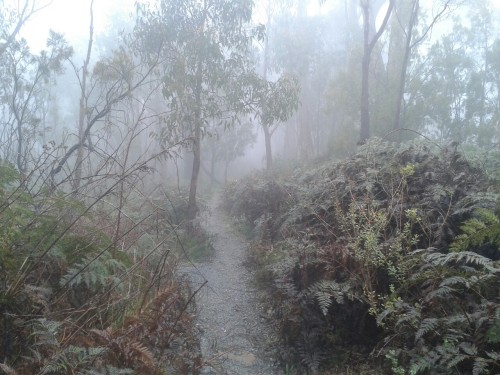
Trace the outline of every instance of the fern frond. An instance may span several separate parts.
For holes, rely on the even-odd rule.
[[[488,369],[488,361],[483,358],[479,357],[477,358],[476,358],[474,362],[473,367],[472,375],[485,375],[490,373]]]
[[[426,297],[425,298],[426,301],[430,301],[434,299],[435,298],[446,298],[448,297],[456,291],[455,289],[449,286],[445,285],[441,286],[434,290],[428,293]]]
[[[104,285],[119,283],[119,280],[113,276],[117,272],[126,270],[126,266],[120,261],[111,257],[111,253],[105,252],[102,256],[96,259],[92,256],[86,257],[82,260],[68,269],[67,273],[60,279],[60,285],[63,286],[76,287],[80,285],[84,285],[89,289],[95,291]]]
[[[86,369],[79,372],[78,375],[129,375],[138,374],[135,370],[127,368],[117,368],[113,366],[106,366],[102,369]]]
[[[11,367],[4,363],[0,363],[0,370],[1,370],[7,375],[17,375],[17,372]]]
[[[416,375],[425,373],[432,369],[433,365],[433,361],[430,361],[429,358],[424,357],[420,357],[411,365],[410,369],[410,373]]]
[[[498,352],[486,352],[486,354],[487,356],[495,361],[500,361],[500,353]]]
[[[459,348],[466,354],[472,356],[476,356],[478,352],[478,348],[473,344],[468,342],[463,342],[459,344]]]
[[[489,259],[476,253],[468,251],[464,251],[457,253],[450,253],[446,254],[438,253],[433,253],[425,255],[425,260],[435,266],[454,266],[461,263],[466,264],[482,266],[486,267],[492,265],[492,261]]]
[[[43,347],[47,347],[54,348],[59,347],[59,342],[58,338],[59,330],[62,325],[62,322],[49,320],[45,318],[35,319],[32,329],[31,337],[34,338],[34,346]]]
[[[26,295],[34,304],[42,306],[46,311],[50,310],[49,309],[49,303],[52,293],[52,289],[50,288],[32,285],[25,285],[24,288]]]
[[[425,318],[421,323],[418,330],[415,335],[415,340],[420,340],[423,336],[432,331],[435,331],[439,324],[439,320],[436,318]]]
[[[328,314],[328,310],[331,305],[333,299],[339,304],[343,304],[346,298],[353,300],[354,298],[354,294],[352,290],[352,286],[349,282],[339,283],[332,280],[322,280],[309,288],[309,290],[314,296],[317,300],[319,304],[320,308],[322,312],[325,316]]]
[[[450,248],[451,251],[458,252],[471,250],[487,243],[499,247],[500,245],[500,218],[492,211],[482,208],[484,209],[478,209],[474,212],[475,217],[466,221],[461,227],[463,233],[455,238],[455,240],[451,243]]]
[[[463,277],[459,276],[452,276],[445,279],[440,283],[440,287],[454,285],[469,287],[469,283],[468,280]]]

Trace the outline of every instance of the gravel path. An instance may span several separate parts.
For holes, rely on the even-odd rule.
[[[261,306],[257,301],[256,290],[251,286],[252,274],[244,265],[248,242],[230,226],[230,221],[218,206],[218,201],[216,197],[210,201],[208,210],[202,214],[200,218],[202,227],[213,236],[213,245],[216,253],[211,260],[198,264],[194,267],[183,267],[181,272],[189,277],[194,291],[206,281],[207,283],[195,298],[198,312],[197,324],[201,337],[201,350],[205,365],[200,374],[247,375],[276,375],[281,373],[265,353],[265,346],[271,331],[262,317],[264,313]]]

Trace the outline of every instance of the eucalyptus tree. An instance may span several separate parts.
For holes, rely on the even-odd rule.
[[[328,104],[324,94],[332,74],[340,69],[344,62],[343,39],[344,16],[338,7],[328,14],[307,15],[307,11],[303,8],[296,14],[285,12],[275,18],[273,38],[271,44],[271,68],[276,71],[283,71],[298,77],[300,88],[299,98],[300,102],[296,112],[290,120],[285,129],[285,137],[287,146],[295,151],[301,159],[306,159],[312,155],[319,155],[326,144],[326,141],[332,133],[332,126],[325,126],[328,120],[325,109]],[[290,147],[296,139],[296,147]]]
[[[256,137],[252,123],[246,123],[226,130],[214,128],[215,134],[204,142],[210,153],[210,169],[206,168],[202,165],[205,172],[209,175],[212,187],[216,181],[217,184],[222,182],[216,179],[222,175],[216,171],[216,167],[219,163],[223,165],[223,182],[227,183],[228,172],[230,164],[239,157],[244,156],[247,147],[255,143]]]
[[[63,71],[63,62],[72,54],[72,50],[60,34],[51,32],[47,42],[47,49],[38,54],[32,54],[25,39],[10,40],[0,57],[2,78],[0,91],[2,95],[2,117],[0,121],[3,125],[0,134],[2,158],[13,163],[21,174],[25,174],[29,166],[37,157],[32,151],[44,130],[40,125],[51,78]]]
[[[4,53],[10,45],[16,41],[21,30],[26,23],[34,14],[47,5],[35,0],[27,0],[19,1],[16,3],[12,2],[11,4],[4,4],[4,0],[0,0],[0,6],[0,56]]]
[[[49,90],[49,81],[63,70],[62,62],[71,55],[72,51],[60,34],[51,32],[49,36],[46,49],[35,55],[30,49],[26,40],[20,37],[20,32],[28,20],[47,4],[36,0],[26,0],[17,2],[0,2],[0,149],[0,158],[16,166],[23,176],[28,168],[29,164],[38,157],[32,153],[34,145],[43,137],[44,128],[41,126]]]
[[[139,18],[136,32],[143,36],[147,46],[153,51],[159,51],[170,61],[162,67],[163,93],[170,114],[165,118],[165,126],[162,136],[164,141],[174,134],[182,134],[189,137],[193,157],[188,209],[190,218],[195,218],[198,209],[196,199],[201,160],[201,141],[210,124],[227,127],[234,125],[237,121],[239,115],[249,112],[252,106],[252,91],[254,62],[251,55],[253,41],[263,39],[264,33],[263,28],[250,26],[254,2],[246,0],[162,0],[154,7],[139,5]]]
[[[452,140],[486,146],[498,142],[498,121],[500,111],[499,98],[500,86],[498,62],[500,56],[498,46],[500,38],[489,8],[486,3],[477,1],[474,6],[464,7],[463,17],[467,17],[467,22],[457,15],[451,32],[445,34],[430,47],[428,53],[413,61],[413,75],[408,87],[409,99],[407,107],[406,121],[413,123],[414,128],[425,132],[440,141],[445,142]]]
[[[390,37],[387,69],[390,89],[394,91],[391,95],[395,98],[393,102],[394,108],[393,127],[395,131],[402,127],[401,118],[401,114],[403,107],[408,68],[412,55],[419,45],[427,39],[436,23],[452,10],[452,0],[443,0],[441,3],[437,4],[438,8],[428,23],[425,23],[426,19],[421,15],[422,11],[422,7],[419,0],[396,0],[395,5],[394,17],[391,22],[390,31]],[[396,137],[400,138],[399,133]]]
[[[92,1],[90,2],[90,15],[89,36],[83,62],[81,66],[74,61],[70,61],[79,85],[79,97],[77,107],[77,128],[68,139],[63,152],[54,162],[50,174],[54,184],[63,181],[70,181],[73,194],[77,194],[81,187],[82,179],[91,177],[95,172],[90,170],[93,163],[91,157],[96,156],[104,162],[115,158],[112,153],[116,153],[124,141],[121,135],[126,134],[128,130],[126,122],[117,118],[133,118],[131,104],[133,100],[139,101],[138,108],[150,100],[151,92],[158,89],[158,85],[151,82],[155,80],[152,73],[159,63],[159,54],[149,55],[142,54],[137,40],[133,36],[116,37],[117,43],[105,53],[92,58],[94,39]],[[120,136],[115,140],[114,145],[106,144],[104,138],[117,123],[121,123]],[[84,176],[83,166],[84,161],[88,162],[89,169]],[[128,122],[135,123],[140,120],[134,119]]]
[[[373,22],[375,17],[373,12],[372,1],[370,0],[360,0],[360,5],[362,10],[363,28],[363,52],[361,68],[361,91],[360,114],[361,118],[360,125],[360,137],[359,141],[363,144],[370,135],[370,104],[369,81],[370,68],[371,60],[371,56],[375,46],[385,30],[393,9],[395,0],[389,0],[389,5],[383,19],[381,26],[374,32]]]
[[[261,79],[257,79],[257,86],[254,92],[256,114],[263,129],[265,137],[266,155],[266,169],[271,169],[273,161],[272,153],[271,138],[278,125],[288,120],[293,112],[298,109],[300,89],[299,82],[295,75],[283,74],[278,80],[274,82]]]

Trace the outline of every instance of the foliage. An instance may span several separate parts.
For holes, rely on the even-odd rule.
[[[500,50],[498,33],[494,32],[498,27],[489,2],[479,1],[467,2],[465,13],[461,12],[454,17],[452,29],[433,44],[426,56],[415,56],[412,76],[407,78],[408,84],[408,105],[405,120],[412,129],[417,129],[424,132],[434,139],[442,142],[453,139],[460,142],[483,146],[494,146],[498,141],[497,123],[500,114],[498,105],[499,83],[499,67],[497,63]],[[469,20],[465,25],[461,15],[466,13]]]
[[[492,211],[484,209],[478,209],[475,213],[474,217],[466,221],[460,228],[463,234],[458,235],[450,246],[451,251],[459,252],[466,251],[469,249],[478,251],[485,255],[486,252],[485,246],[491,249],[488,255],[496,260],[500,258],[500,254],[498,252],[500,248],[500,220]]]
[[[252,42],[262,40],[264,30],[251,24],[253,1],[203,0],[163,0],[158,2],[157,6],[139,5],[139,17],[135,33],[147,47],[153,42],[152,55],[159,55],[168,62],[161,67],[162,93],[169,109],[160,136],[160,141],[165,144],[180,134],[182,138],[189,138],[193,159],[188,206],[190,219],[194,219],[198,210],[196,199],[201,161],[201,141],[211,127],[227,128],[235,125],[240,119],[240,115],[251,112],[251,88],[255,80],[253,72],[254,62],[251,53]]]
[[[192,296],[188,287],[176,279],[171,248],[180,241],[174,226],[168,224],[166,209],[152,199],[154,192],[141,185],[147,176],[153,176],[153,161],[169,154],[174,145],[168,144],[158,151],[147,134],[161,121],[152,104],[159,85],[152,73],[158,65],[158,59],[137,48],[140,41],[132,35],[123,35],[119,43],[102,50],[100,56],[92,56],[93,34],[93,14],[91,5],[90,35],[85,61],[81,68],[70,61],[78,82],[56,81],[56,76],[63,74],[73,50],[59,33],[49,32],[46,49],[37,54],[32,52],[28,42],[19,36],[23,25],[33,14],[49,5],[33,0],[7,2],[0,12],[0,239],[0,372],[22,374],[131,374],[193,373],[200,367],[199,354],[193,334],[191,316],[188,310]],[[73,103],[74,86],[79,88],[80,103]],[[60,109],[64,116],[65,128],[58,127]],[[71,126],[76,121],[78,130]]]
[[[253,254],[273,298],[272,309],[279,324],[284,344],[283,358],[301,365],[304,371],[315,372],[319,369],[353,361],[343,353],[378,354],[379,367],[387,356],[392,372],[408,374],[428,373],[432,370],[441,373],[476,373],[498,371],[498,289],[500,285],[498,261],[498,192],[491,190],[489,177],[481,168],[470,162],[453,146],[439,149],[422,143],[410,143],[397,146],[373,138],[351,157],[341,162],[326,162],[319,166],[294,170],[272,182],[256,175],[233,186],[226,203],[232,215],[243,216],[253,223],[265,222],[269,232],[261,246],[254,246]]]
[[[163,364],[177,373],[189,373],[200,367],[196,341],[192,333],[191,315],[187,312],[190,295],[188,286],[176,282],[167,260],[169,250],[161,244],[179,241],[171,229],[162,233],[157,241],[154,237],[165,224],[161,221],[146,220],[151,216],[151,206],[144,212],[137,211],[122,221],[117,236],[116,227],[110,229],[108,223],[116,223],[112,213],[96,203],[94,208],[61,192],[32,194],[22,187],[20,174],[10,165],[2,164],[0,192],[0,337],[0,352],[4,361],[2,371],[20,374],[117,373],[161,374]],[[143,246],[138,242],[143,236],[154,239],[148,246]],[[117,245],[130,241],[136,244],[121,245],[120,251]]]

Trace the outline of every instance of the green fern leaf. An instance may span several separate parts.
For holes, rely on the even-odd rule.
[[[500,219],[492,211],[482,208],[484,209],[478,209],[474,212],[475,217],[466,221],[461,227],[463,234],[457,236],[450,246],[450,251],[459,252],[471,250],[484,244],[489,243],[493,245],[500,246]]]
[[[333,299],[339,304],[343,304],[346,298],[353,300],[354,296],[351,290],[352,287],[349,282],[342,283],[338,283],[334,281],[330,280],[322,280],[308,289],[314,295],[318,302],[322,313],[326,316],[331,305]]]
[[[479,357],[477,358],[476,358],[473,365],[473,369],[472,374],[474,375],[478,375],[489,374],[488,367],[488,361],[483,358]]]
[[[425,318],[421,323],[419,328],[415,335],[415,340],[420,340],[423,336],[432,331],[435,331],[440,321],[436,318]]]
[[[478,351],[477,347],[473,344],[468,342],[463,342],[459,344],[459,348],[468,355],[472,356],[476,356],[478,352]]]
[[[487,356],[495,361],[500,361],[500,353],[498,352],[486,352],[486,354]]]

